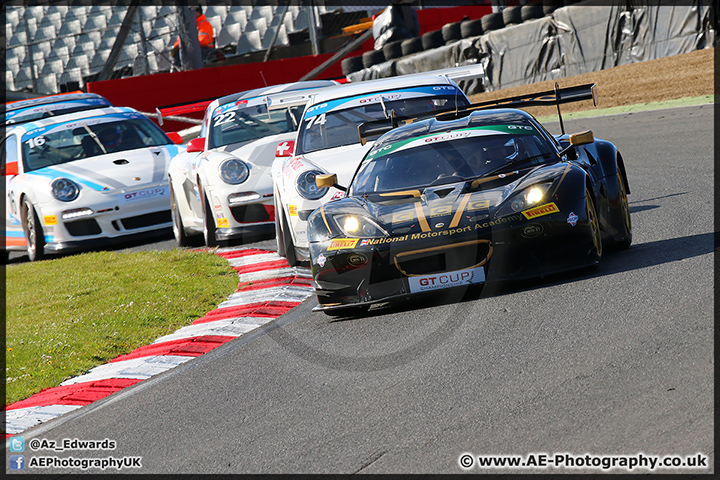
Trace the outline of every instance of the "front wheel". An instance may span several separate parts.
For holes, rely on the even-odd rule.
[[[205,242],[208,247],[215,247],[219,245],[216,236],[216,227],[212,208],[211,207],[207,196],[203,191],[203,234]]]
[[[285,216],[284,215],[282,207],[275,204],[275,232],[277,247],[277,252],[279,256],[284,257],[286,256],[286,250],[284,240],[284,227],[281,221],[281,215]],[[274,196],[277,198],[277,195]]]
[[[586,188],[586,215],[590,222],[594,253],[595,261],[600,262],[603,253],[602,242],[599,220],[595,208],[592,196]]]
[[[25,198],[23,206],[23,224],[27,245],[27,251],[30,262],[44,259],[44,245],[45,245],[43,229],[36,211],[29,199]]]
[[[632,242],[632,228],[630,214],[630,209],[627,194],[626,180],[620,168],[618,168],[617,171],[619,197],[623,223],[621,230],[620,240],[615,242],[614,246],[619,249],[625,249],[629,248]]]
[[[173,231],[177,246],[180,247],[187,247],[191,245],[191,243],[185,231],[177,204],[177,200],[173,188],[170,186],[171,210],[171,214],[173,225]]]
[[[282,230],[282,235],[285,253],[288,264],[292,267],[298,266],[300,263],[297,256],[294,245],[291,232],[289,223],[286,218],[283,210],[281,210],[282,214],[282,220],[283,225],[288,227]]]

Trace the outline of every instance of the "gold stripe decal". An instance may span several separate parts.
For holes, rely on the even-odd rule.
[[[321,208],[321,214],[324,221],[326,227],[329,233],[333,232],[332,231],[328,223],[324,209],[324,205],[322,205]]]
[[[448,228],[454,228],[458,225],[461,218],[463,212],[470,198],[470,193],[464,195],[463,199],[460,204]]]
[[[422,206],[420,202],[415,202],[415,208],[420,225],[423,232],[427,232],[431,231],[428,223],[423,211]]]
[[[416,198],[420,198],[421,194],[420,190],[409,190],[407,191],[392,192],[386,193],[380,193],[380,196],[402,196],[411,195]]]

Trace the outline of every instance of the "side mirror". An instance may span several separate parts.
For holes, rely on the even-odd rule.
[[[173,142],[175,144],[181,144],[183,143],[183,139],[181,135],[177,132],[168,132],[167,135]]]
[[[342,191],[347,191],[347,188],[337,184],[337,174],[325,174],[321,175],[316,175],[316,186],[319,188],[326,188],[333,187],[338,189]]]
[[[18,163],[16,162],[10,162],[5,165],[4,171],[4,175],[7,176],[14,176],[19,174]]]
[[[593,143],[594,141],[593,131],[590,130],[583,132],[569,135],[569,141],[572,146],[578,146]]]
[[[278,144],[276,148],[275,154],[275,158],[290,157],[293,155],[295,144],[295,142],[291,140],[285,141]]]
[[[567,153],[572,149],[577,146],[579,146],[594,143],[594,136],[592,130],[587,131],[568,135],[569,145],[562,150],[558,155],[563,155]]]
[[[189,141],[187,145],[187,153],[198,152],[203,152],[205,145],[205,137],[200,137]]]

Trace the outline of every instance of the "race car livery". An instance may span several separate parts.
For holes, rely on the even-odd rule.
[[[259,235],[272,233],[275,227],[272,179],[270,169],[278,142],[294,139],[302,112],[309,99],[320,91],[338,85],[335,81],[318,81],[298,82],[262,88],[223,97],[212,102],[206,108],[199,138],[190,141],[187,150],[173,159],[168,173],[172,200],[173,228],[178,246],[189,246],[201,239],[209,246],[215,246],[222,242],[241,239],[248,234]]]
[[[5,139],[6,216],[5,257],[9,250],[26,250],[31,261],[42,259],[46,252],[64,252],[101,246],[130,235],[150,235],[171,227],[170,197],[166,179],[170,159],[185,148],[175,144],[165,133],[138,111],[130,108],[111,107],[84,111],[22,124],[7,131]]]
[[[594,138],[592,132],[551,136],[535,118],[521,110],[496,108],[461,113],[450,118],[424,120],[394,129],[379,138],[361,162],[343,198],[320,207],[308,217],[308,234],[313,279],[319,304],[316,308],[334,314],[362,311],[374,303],[443,289],[527,278],[598,264],[603,254],[603,245],[626,249],[633,240],[627,196],[629,190],[622,157],[613,143]],[[318,184],[341,186],[334,174],[318,178]]]
[[[98,108],[112,107],[111,103],[103,96],[91,93],[74,93],[72,94],[61,94],[18,101],[9,103],[2,106],[3,114],[3,125],[7,128],[13,125],[76,112]]]
[[[439,75],[416,75],[369,81],[339,87],[317,95],[304,111],[295,142],[278,146],[277,158],[272,167],[276,216],[276,235],[279,255],[285,256],[290,266],[309,260],[307,233],[307,216],[324,203],[342,198],[342,192],[331,188],[317,188],[315,181],[317,176],[332,172],[336,174],[340,182],[349,182],[361,159],[371,148],[372,142],[359,141],[358,126],[365,122],[432,112],[438,110],[452,109],[459,105],[469,105],[469,100],[451,78]]]

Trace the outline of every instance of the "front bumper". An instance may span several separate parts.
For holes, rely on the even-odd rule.
[[[568,212],[561,212],[532,221],[523,219],[483,229],[465,227],[460,233],[451,235],[428,235],[423,238],[416,234],[385,243],[369,245],[370,241],[359,239],[353,247],[333,250],[330,241],[310,244],[313,279],[320,310],[377,303],[446,288],[460,288],[492,282],[527,279],[594,264],[592,236],[588,219],[580,217],[574,226],[568,223]],[[438,282],[438,288],[421,289],[420,282],[428,284]]]

